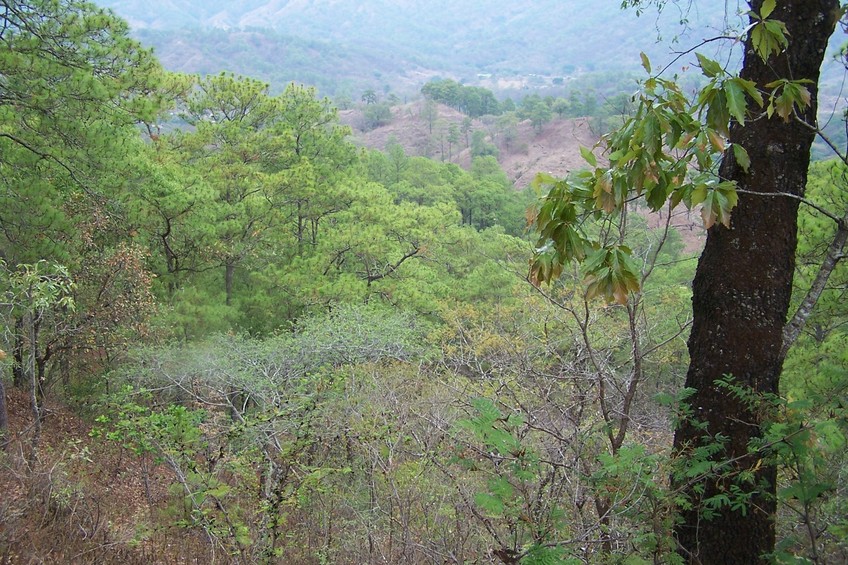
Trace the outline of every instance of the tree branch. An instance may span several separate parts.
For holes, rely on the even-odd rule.
[[[66,164],[61,160],[50,153],[46,153],[38,150],[19,138],[10,134],[4,132],[0,132],[0,137],[6,138],[43,159],[53,161],[68,172],[73,181],[83,188],[87,188],[83,182],[79,180],[74,171]]]
[[[811,286],[789,323],[784,327],[781,354],[784,358],[805,327],[807,321],[824,290],[830,276],[835,269],[839,261],[845,257],[843,251],[848,240],[848,212],[838,223],[838,228],[828,248],[826,256],[819,269]]]

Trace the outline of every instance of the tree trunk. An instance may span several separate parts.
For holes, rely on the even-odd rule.
[[[13,384],[16,388],[25,389],[27,380],[24,372],[23,349],[23,342],[25,338],[23,334],[23,317],[18,317],[15,321],[15,326],[13,350],[13,363],[12,367],[13,379]]]
[[[225,265],[225,305],[230,306],[232,302],[233,288],[235,264],[231,259],[228,259]]]
[[[31,408],[33,416],[33,432],[31,440],[31,453],[29,457],[30,463],[38,461],[38,451],[42,429],[42,412],[39,400],[39,384],[37,380],[36,360],[37,356],[38,338],[38,331],[40,312],[36,315],[36,311],[32,311],[27,314],[27,319],[24,325],[27,329],[29,350],[27,359],[26,373],[29,379]]]
[[[0,452],[5,452],[8,441],[7,437],[8,433],[8,414],[6,400],[6,393],[4,384],[2,378],[0,378]]]
[[[762,412],[751,409],[716,385],[714,381],[731,374],[736,383],[760,393],[777,393],[783,358],[781,350],[794,273],[798,200],[787,197],[761,197],[741,193],[738,207],[734,210],[730,230],[717,224],[710,231],[693,281],[693,326],[688,344],[691,361],[685,385],[698,390],[689,400],[694,420],[706,424],[706,431],[689,420],[675,434],[675,450],[683,453],[720,433],[727,438],[723,451],[715,456],[717,461],[730,461],[703,482],[704,492],[698,495],[692,483],[675,485],[691,498],[693,508],[682,511],[682,522],[674,528],[681,554],[690,564],[766,564],[764,555],[775,550],[775,467],[748,453],[749,442],[762,434]],[[813,133],[796,119],[786,123],[777,116],[732,126],[730,141],[742,145],[750,154],[751,166],[747,174],[738,166],[731,151],[726,152],[719,173],[723,179],[736,181],[739,188],[750,192],[804,194]],[[811,104],[802,117],[815,124],[817,82],[828,39],[834,29],[838,4],[837,0],[781,0],[770,18],[784,22],[788,28],[789,48],[765,63],[755,54],[748,38],[741,77],[754,81],[761,90],[768,91],[765,85],[780,78],[810,79]],[[736,473],[748,469],[755,470],[755,485],[739,484],[743,491],[753,494],[744,513],[721,506],[712,520],[706,520],[699,510],[703,499],[729,492]],[[759,13],[763,0],[754,0],[751,8]]]

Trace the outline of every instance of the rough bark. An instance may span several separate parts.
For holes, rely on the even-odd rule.
[[[5,451],[7,445],[8,423],[8,413],[6,399],[6,393],[4,384],[1,377],[0,379],[0,452]]]
[[[23,317],[18,317],[15,321],[15,326],[13,350],[13,363],[12,367],[13,379],[13,385],[19,389],[24,389],[27,383],[24,371],[23,350],[23,342],[24,338],[23,333]]]
[[[706,432],[691,422],[684,423],[675,435],[675,449],[683,453],[702,442],[704,435],[728,437],[724,450],[715,459],[732,462],[721,469],[728,477],[713,476],[704,481],[705,493],[698,496],[691,483],[676,485],[692,499],[693,508],[681,512],[682,521],[675,529],[681,553],[689,563],[726,565],[766,563],[765,554],[773,551],[775,542],[775,466],[760,463],[758,455],[748,455],[749,442],[761,434],[762,416],[715,385],[715,381],[730,374],[737,383],[761,393],[777,393],[782,364],[783,332],[791,295],[796,245],[797,199],[786,197],[759,197],[748,192],[804,194],[813,132],[796,120],[786,122],[775,116],[732,126],[730,142],[742,145],[750,154],[751,166],[747,175],[735,161],[732,152],[726,153],[719,173],[722,178],[736,181],[743,191],[729,229],[719,225],[710,229],[693,284],[693,325],[688,345],[691,360],[685,386],[698,390],[689,401],[695,420],[707,424]],[[781,0],[771,17],[787,24],[790,47],[764,64],[753,51],[750,39],[746,42],[742,76],[767,91],[765,85],[779,78],[808,79],[813,99],[803,118],[810,123],[815,123],[817,82],[828,39],[834,28],[838,2],[834,0]],[[729,490],[735,472],[756,468],[756,485],[739,485],[753,494],[746,514],[723,507],[714,519],[706,521],[699,510],[701,500]],[[754,0],[751,8],[758,13],[763,0]]]

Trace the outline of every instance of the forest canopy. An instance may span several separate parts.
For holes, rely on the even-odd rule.
[[[259,79],[224,72],[198,76],[168,72],[113,13],[79,0],[3,1],[0,43],[0,461],[0,560],[95,563],[198,559],[237,563],[688,563],[715,526],[766,519],[765,546],[752,544],[753,561],[829,563],[847,559],[846,429],[845,190],[848,171],[844,149],[816,128],[816,77],[763,79],[760,74],[784,69],[801,30],[795,2],[754,1],[750,27],[740,32],[752,47],[740,74],[703,54],[692,55],[704,77],[694,98],[644,56],[638,94],[602,101],[590,90],[564,99],[530,94],[516,101],[448,79],[432,80],[421,89],[419,124],[448,147],[437,161],[389,140],[382,151],[361,147],[334,102],[298,82],[276,91]],[[706,320],[698,305],[706,285],[700,239],[707,228],[708,250],[736,226],[761,235],[774,227],[742,223],[752,206],[762,205],[775,217],[788,193],[794,205],[782,268],[786,308],[768,328],[775,369],[767,388],[752,372],[729,370],[702,386],[692,385],[703,324],[743,317],[750,335],[733,342],[706,342],[705,349],[751,344],[765,317],[737,315],[749,302],[730,294]],[[585,166],[563,179],[541,173],[530,190],[517,190],[496,158],[512,148],[520,124],[539,137],[550,122],[578,117],[608,133],[594,146],[580,149]],[[798,181],[766,199],[746,174],[778,166],[763,153],[795,135],[810,143],[817,132],[839,157],[790,170]],[[739,440],[703,414],[703,390],[732,406],[755,432]],[[355,105],[387,123],[411,107],[370,90]],[[749,251],[715,271],[723,283],[768,264],[744,264]],[[438,122],[445,109],[463,114],[456,123]],[[772,137],[756,137],[757,127],[774,128]]]

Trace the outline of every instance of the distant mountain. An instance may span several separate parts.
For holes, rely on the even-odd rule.
[[[403,93],[417,92],[422,84],[435,74],[391,52],[382,52],[355,47],[345,47],[333,42],[312,40],[282,34],[270,29],[254,28],[243,29],[185,28],[170,30],[144,28],[135,32],[136,37],[144,44],[153,48],[166,69],[185,73],[214,74],[225,71],[252,77],[268,82],[277,93],[292,81],[317,87],[322,95],[336,95],[345,93],[356,99],[366,88],[381,89],[388,84],[392,90]]]
[[[502,0],[322,0],[101,0],[100,4],[113,8],[136,28],[175,29],[182,27],[212,27],[226,29],[256,27],[272,28],[279,33],[351,46],[388,48],[424,65],[449,58],[459,65],[486,72],[498,71],[557,74],[570,66],[624,66],[639,62],[639,49],[649,48],[656,35],[655,16],[637,17],[634,11],[621,11],[617,1],[577,0],[544,0],[527,3]],[[670,31],[679,18],[669,12],[657,22],[662,30]]]
[[[356,60],[366,66],[357,71],[380,86],[383,72],[393,76],[398,64],[411,73],[417,69],[428,75],[428,70],[474,83],[480,75],[514,76],[542,75],[554,77],[572,75],[581,71],[638,69],[640,50],[660,59],[668,59],[669,45],[655,43],[659,34],[668,40],[681,30],[679,20],[685,15],[669,7],[659,18],[653,10],[638,18],[633,10],[620,10],[618,0],[543,0],[525,3],[503,0],[259,0],[97,0],[129,21],[142,39],[156,46],[164,59],[175,59],[178,46],[168,41],[165,33],[188,28],[232,30],[272,28],[277,37],[320,43],[320,52],[333,51],[340,53],[335,60],[344,67]],[[724,2],[690,15],[698,39],[709,34],[704,28],[724,26]],[[285,49],[276,64],[287,65]]]
[[[658,68],[672,61],[671,74],[695,66],[694,54],[677,57],[673,52],[682,50],[744,24],[738,13],[748,5],[745,1],[666,3],[661,15],[651,6],[639,18],[634,10],[620,10],[620,0],[535,0],[531,2],[497,0],[93,0],[129,21],[140,41],[154,48],[168,70],[205,74],[229,71],[265,80],[278,92],[290,81],[317,86],[321,95],[345,95],[355,102],[367,88],[381,95],[393,92],[403,98],[415,97],[424,83],[435,77],[451,78],[468,85],[480,85],[517,100],[529,90],[557,96],[576,90],[592,89],[600,98],[635,87],[631,75],[642,75],[639,53],[645,51]],[[837,118],[845,106],[842,90],[844,70],[839,60],[827,59],[820,86],[822,121],[828,123],[828,108]],[[703,50],[724,49],[716,58],[728,61],[728,42],[705,45]],[[834,135],[845,135],[837,119],[830,120]],[[835,37],[831,51],[836,54],[840,38]]]

